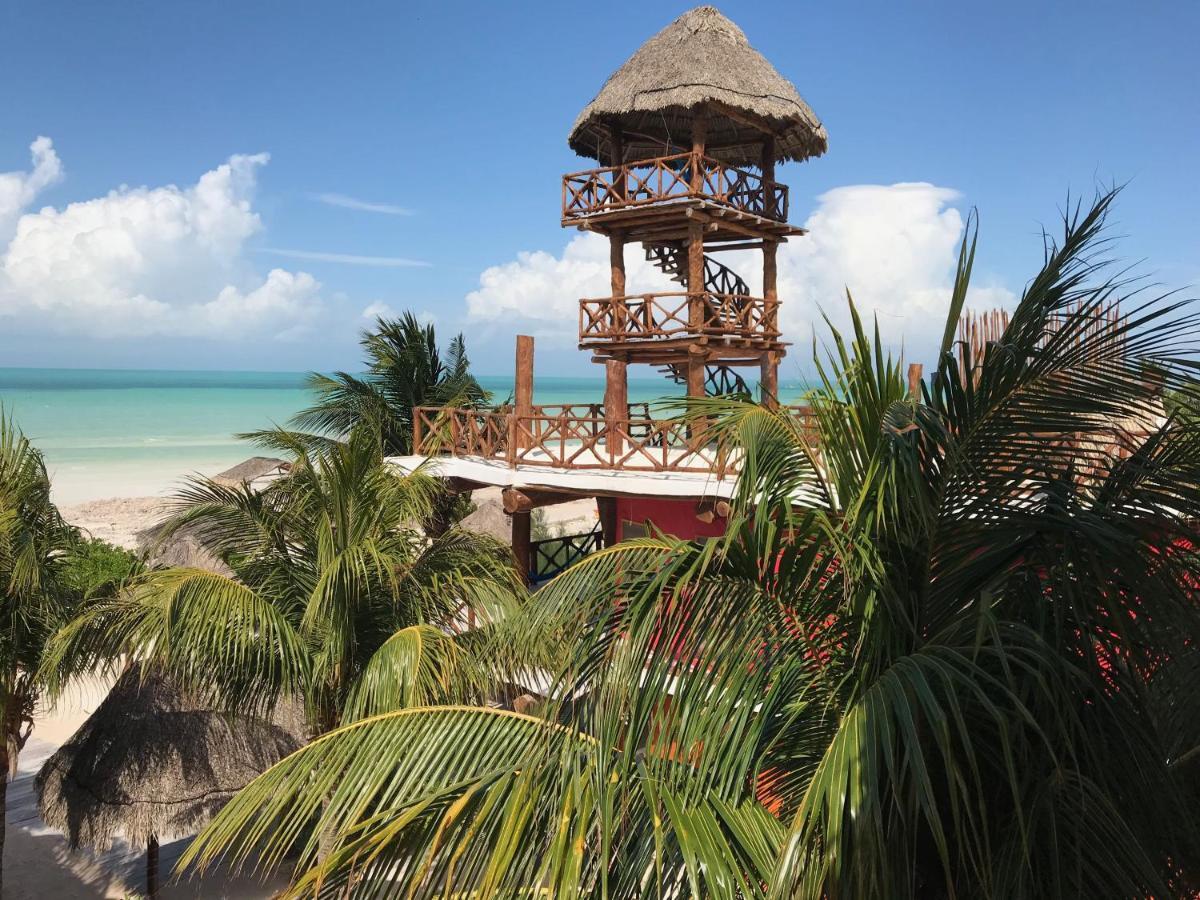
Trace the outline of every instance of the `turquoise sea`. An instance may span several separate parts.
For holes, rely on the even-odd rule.
[[[256,448],[234,437],[238,433],[286,423],[290,416],[310,402],[302,373],[0,368],[0,405],[44,453],[50,468],[56,501],[67,504],[108,497],[144,496],[169,492],[189,473],[214,474],[253,454]],[[537,377],[534,401],[543,404],[602,402],[604,381],[598,377]],[[632,401],[651,401],[680,392],[679,388],[662,378],[629,379]],[[512,392],[512,378],[483,376],[480,380],[501,401]]]

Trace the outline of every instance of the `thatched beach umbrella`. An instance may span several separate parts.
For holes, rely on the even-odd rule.
[[[796,90],[748,41],[741,30],[711,5],[690,10],[646,42],[608,80],[594,100],[580,113],[570,133],[569,146],[582,156],[598,159],[603,165],[615,165],[613,129],[621,130],[624,160],[644,159],[691,146],[693,113],[702,104],[716,104],[716,114],[707,118],[707,154],[732,165],[759,165],[764,135],[773,135],[775,161],[802,160],[825,153],[828,135],[818,118]]]
[[[104,851],[118,834],[147,848],[147,890],[151,897],[158,891],[158,844],[197,832],[236,792],[259,774],[301,745],[298,726],[288,728],[257,718],[223,715],[203,708],[159,676],[142,677],[138,667],[130,667],[117,682],[108,696],[67,742],[47,760],[36,778],[40,812],[45,823],[64,832],[73,848],[83,845]]]
[[[212,477],[213,481],[228,487],[250,486],[258,488],[286,473],[291,468],[291,464],[284,460],[275,458],[256,456],[248,459]]]

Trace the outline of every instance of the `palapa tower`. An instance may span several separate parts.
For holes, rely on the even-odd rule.
[[[426,463],[457,490],[501,486],[517,560],[534,582],[549,576],[592,550],[653,526],[684,538],[723,533],[736,466],[709,441],[702,424],[654,418],[644,403],[630,409],[626,379],[629,364],[654,365],[696,396],[747,391],[746,367],[757,367],[763,403],[777,403],[779,362],[786,348],[779,330],[776,261],[779,244],[805,232],[788,224],[788,189],[776,180],[776,164],[819,156],[826,150],[826,131],[797,91],[748,42],[743,32],[711,6],[689,11],[645,43],[609,80],[579,115],[569,135],[569,146],[601,167],[563,176],[562,225],[607,236],[611,247],[610,296],[580,300],[579,346],[607,368],[604,402],[551,407],[533,404],[533,338],[518,335],[514,405],[499,409],[418,408],[414,413],[416,455],[394,461],[408,470]],[[602,528],[591,533],[530,541],[530,513],[537,507],[594,496]],[[647,258],[679,284],[677,292],[630,294],[625,280],[628,245],[640,245]],[[718,258],[731,249],[761,254],[761,290],[756,297],[745,279]]]
[[[711,5],[689,11],[649,40],[609,78],[597,96],[579,115],[568,138],[572,149],[606,167],[565,177],[563,224],[606,235],[611,243],[612,297],[581,301],[580,347],[608,365],[606,403],[623,395],[628,363],[645,363],[662,367],[694,396],[746,389],[737,367],[758,366],[764,402],[774,402],[778,388],[778,363],[785,350],[778,328],[776,257],[779,243],[804,231],[787,223],[788,190],[776,180],[776,163],[818,156],[827,150],[827,132],[800,94],[748,42],[741,30]],[[626,295],[625,246],[641,243],[647,258],[682,285],[677,293]],[[752,296],[746,281],[715,256],[734,249],[762,251],[762,296]]]

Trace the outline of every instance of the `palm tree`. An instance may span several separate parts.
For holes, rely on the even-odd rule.
[[[343,372],[327,375],[311,373],[307,386],[317,394],[316,403],[294,416],[293,423],[297,428],[335,437],[343,436],[359,425],[368,424],[378,434],[384,455],[405,455],[413,453],[413,408],[420,406],[484,405],[490,396],[470,373],[462,334],[453,337],[444,359],[439,351],[433,324],[422,324],[410,311],[395,320],[377,319],[374,331],[364,331],[359,340],[365,356],[365,375],[358,376]]]
[[[542,590],[524,615],[527,633],[559,635],[571,649],[542,710],[531,716],[482,707],[412,707],[343,726],[275,766],[238,795],[190,847],[185,862],[203,866],[221,856],[271,867],[296,854],[295,896],[390,896],[401,882],[409,896],[724,897],[941,897],[1192,896],[1200,885],[1198,821],[1200,569],[1193,528],[1200,519],[1200,430],[1194,417],[1162,416],[1160,389],[1180,387],[1195,372],[1198,317],[1171,298],[1143,298],[1098,259],[1111,193],[1069,214],[1000,340],[960,367],[952,350],[974,260],[975,238],[964,242],[939,362],[918,398],[910,397],[899,365],[857,318],[848,342],[835,332],[812,396],[812,426],[779,411],[723,400],[698,401],[692,412],[714,418],[712,437],[742,459],[737,501],[726,537],[690,542],[654,535],[595,553]],[[1098,327],[1117,298],[1126,302],[1116,325]]]
[[[377,318],[375,330],[361,333],[360,342],[365,358],[365,374],[361,376],[338,371],[332,375],[310,373],[306,386],[317,394],[317,402],[293,416],[292,425],[299,430],[284,434],[276,429],[245,434],[240,436],[286,452],[297,444],[317,453],[332,440],[342,440],[354,430],[366,430],[375,435],[383,456],[402,456],[414,453],[414,408],[421,406],[484,406],[491,397],[471,374],[462,334],[453,337],[444,359],[438,348],[433,324],[422,324],[410,311],[396,319]],[[447,492],[436,493],[425,521],[426,531],[437,536],[471,512],[470,498]]]
[[[505,646],[492,635],[522,597],[509,549],[489,538],[453,529],[431,540],[416,526],[427,514],[439,487],[424,475],[399,476],[383,463],[371,433],[356,429],[346,442],[334,442],[319,456],[295,442],[292,472],[261,491],[198,480],[185,490],[164,534],[191,527],[233,572],[232,577],[195,569],[167,569],[144,573],[113,599],[98,602],[55,636],[45,667],[57,685],[76,671],[115,666],[130,657],[151,663],[184,686],[208,692],[215,703],[245,712],[270,706],[281,694],[305,698],[313,733],[319,734],[342,722],[415,703],[465,699],[480,703],[497,672],[482,665],[490,649]],[[469,615],[484,625],[468,633],[463,626]]]
[[[4,810],[8,781],[16,771],[20,752],[32,729],[32,716],[43,685],[39,673],[47,638],[69,618],[77,599],[62,578],[65,563],[77,540],[74,530],[64,522],[50,498],[50,486],[43,457],[11,421],[0,413],[0,632],[0,720],[4,729],[0,744],[0,812]],[[2,863],[5,827],[0,820],[0,859]]]

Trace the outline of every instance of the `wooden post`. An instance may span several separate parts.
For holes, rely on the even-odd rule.
[[[522,511],[512,514],[512,548],[519,575],[525,583],[529,583],[531,552],[531,511]]]
[[[705,392],[706,362],[703,350],[697,347],[689,348],[686,377],[687,391],[687,397],[705,397]]]
[[[516,449],[527,449],[531,443],[533,396],[534,338],[528,335],[517,335],[516,342],[514,413],[516,420],[516,439],[519,445]]]
[[[774,136],[766,136],[762,143],[760,168],[762,176],[762,184],[764,207],[767,216],[773,218],[777,217],[778,213],[775,207],[775,182],[776,148]]]
[[[153,899],[159,896],[159,844],[156,837],[151,836],[147,841],[146,884],[148,897]]]
[[[620,202],[624,202],[626,195],[626,173],[623,168],[624,158],[624,141],[623,130],[618,126],[612,126],[610,130],[612,160],[611,164],[616,170],[613,174],[613,196]]]
[[[603,538],[604,546],[609,547],[618,542],[618,523],[616,499],[612,497],[597,497],[596,499]]]
[[[769,329],[774,332],[778,332],[778,300],[777,277],[777,257],[778,243],[770,241],[763,244],[763,296],[767,308],[766,323]]]
[[[921,383],[923,375],[923,364],[917,363],[909,363],[907,371],[908,389],[911,399],[918,402],[922,399]]]
[[[778,356],[772,352],[767,352],[762,355],[760,362],[760,397],[762,405],[771,408],[778,408]]]
[[[690,190],[691,195],[696,196],[703,194],[705,185],[703,158],[705,153],[707,134],[707,108],[702,104],[693,109],[692,132],[692,152]]]
[[[627,360],[621,358],[606,359],[606,385],[604,403],[604,408],[606,435],[606,448],[611,462],[619,459],[623,453],[623,435],[628,429],[628,418]]]
[[[611,287],[613,297],[623,297],[626,293],[626,275],[624,255],[624,233],[615,230],[610,236],[610,253]]]
[[[688,229],[688,262],[687,289],[689,296],[689,325],[692,331],[698,333],[703,328],[704,314],[704,268],[703,227],[699,222],[689,220]]]

